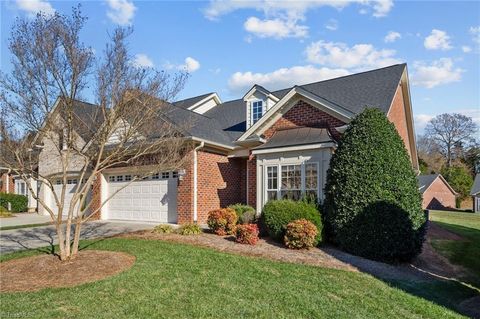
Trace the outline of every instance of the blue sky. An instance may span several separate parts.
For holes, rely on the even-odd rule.
[[[308,1],[194,1],[149,1],[109,0],[82,2],[82,11],[89,17],[82,39],[101,53],[109,34],[117,25],[133,25],[135,30],[130,39],[131,54],[138,64],[169,70],[188,69],[191,75],[185,88],[181,93],[180,98],[216,91],[224,101],[242,96],[251,85],[258,83],[272,90],[312,82],[398,63],[408,63],[417,133],[421,132],[427,121],[434,115],[447,112],[459,112],[472,117],[480,125],[480,2],[440,1],[338,1],[330,0]],[[7,46],[10,28],[16,16],[30,17],[39,10],[50,12],[57,11],[67,13],[78,2],[38,0],[10,0],[1,2],[1,55],[1,71],[10,71],[10,57]]]

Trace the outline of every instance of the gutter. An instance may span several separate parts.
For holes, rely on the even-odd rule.
[[[204,147],[205,143],[201,141],[200,145],[195,148],[193,156],[194,156],[193,171],[193,188],[194,196],[193,201],[194,217],[193,215],[194,222],[196,225],[198,218],[198,210],[197,208],[198,196],[197,192],[198,188],[198,180],[197,176],[198,168],[197,169],[198,164],[197,151]]]

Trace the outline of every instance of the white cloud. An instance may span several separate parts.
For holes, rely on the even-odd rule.
[[[472,48],[468,46],[462,46],[462,50],[464,53],[468,53],[472,51]]]
[[[437,60],[436,60],[429,64],[422,62],[414,62],[413,67],[411,78],[413,85],[422,86],[428,88],[432,88],[436,86],[460,81],[462,74],[464,71],[463,69],[454,67],[452,59],[448,58],[442,58]]]
[[[471,26],[473,27],[470,27],[469,32],[473,37],[473,41],[479,44],[480,44],[480,26],[475,27]]]
[[[163,66],[167,69],[175,69],[183,71],[187,71],[188,73],[192,73],[196,71],[200,68],[200,62],[195,59],[191,57],[186,57],[183,64],[173,64],[169,62],[168,62]]]
[[[418,115],[414,115],[414,121],[415,131],[418,133],[423,132],[423,131],[430,120],[434,117],[433,115],[423,114],[416,114]]]
[[[285,1],[257,0],[251,1],[211,0],[209,4],[204,10],[205,17],[211,20],[217,19],[221,16],[237,10],[248,9],[252,9],[263,12],[268,16],[276,16],[281,15],[299,19],[304,19],[306,11],[313,9],[327,6],[332,7],[337,9],[341,9],[351,4],[356,3],[369,8],[373,9],[372,15],[376,17],[383,17],[389,13],[393,6],[393,0],[345,0],[341,1],[335,0],[307,0]]]
[[[348,75],[348,71],[344,69],[332,69],[324,67],[320,68],[310,65],[304,66],[296,66],[289,68],[283,68],[267,73],[239,72],[234,73],[230,78],[228,83],[230,91],[235,94],[239,94],[243,93],[255,84],[263,85],[270,90],[285,88],[295,85],[299,85],[324,80],[341,76]]]
[[[278,18],[261,20],[256,17],[249,17],[244,24],[245,30],[261,38],[272,37],[278,39],[292,37],[297,38],[306,37],[308,33],[308,27],[303,25],[298,25],[296,19],[284,19]]]
[[[440,113],[432,115],[433,114],[418,114],[414,115],[415,130],[416,132],[421,134],[424,130],[429,121],[435,117],[436,116],[440,114]],[[471,108],[457,109],[451,111],[453,112],[458,113],[472,118],[473,121],[479,125],[480,125],[480,108],[476,107],[478,108]]]
[[[450,36],[444,31],[436,29],[433,29],[430,35],[425,38],[424,43],[425,48],[431,50],[447,50],[452,49],[452,47],[450,41]]]
[[[334,31],[338,29],[338,21],[334,19],[330,19],[325,26],[328,30]]]
[[[384,40],[384,42],[388,43],[392,43],[401,38],[401,34],[399,32],[393,31],[389,31],[385,37]]]
[[[110,10],[107,11],[107,16],[115,23],[124,26],[131,25],[135,12],[137,9],[133,3],[133,2],[126,0],[106,0]]]
[[[134,59],[133,62],[135,66],[145,68],[153,67],[154,65],[153,61],[145,54],[136,54]]]
[[[48,15],[53,15],[55,12],[55,10],[49,2],[44,0],[16,0],[17,7],[21,10],[24,11],[30,15],[34,15],[40,12],[42,12]]]
[[[308,61],[313,63],[335,67],[345,68],[359,70],[382,67],[399,63],[401,62],[394,57],[397,51],[384,49],[378,50],[370,44],[357,44],[351,47],[344,43],[336,43],[332,42],[318,41],[310,44],[305,51]]]

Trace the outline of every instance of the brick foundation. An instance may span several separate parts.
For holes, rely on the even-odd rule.
[[[0,178],[1,179],[0,192],[7,193],[14,193],[15,191],[15,186],[14,182],[13,177],[7,174],[8,173],[3,173]]]

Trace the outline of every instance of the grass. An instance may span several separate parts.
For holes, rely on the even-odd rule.
[[[6,218],[11,217],[14,215],[6,209],[4,207],[0,206],[0,218]]]
[[[454,264],[460,265],[466,268],[472,272],[476,278],[473,279],[475,285],[480,289],[480,214],[454,212],[430,211],[431,220],[440,226],[465,238],[465,241],[439,240],[432,240],[432,246],[441,254],[448,258]]]
[[[17,316],[43,318],[223,318],[227,317],[278,318],[384,318],[388,317],[419,318],[450,318],[461,317],[456,313],[435,303],[408,293],[410,282],[396,283],[400,289],[365,274],[294,264],[285,263],[224,253],[205,248],[161,241],[117,238],[96,241],[86,241],[81,244],[89,249],[120,251],[136,255],[136,262],[130,270],[108,279],[71,288],[45,289],[37,292],[0,294],[1,309],[0,318]],[[432,297],[439,286],[416,287],[426,299]],[[0,256],[1,261],[32,255],[39,252],[27,251]],[[452,286],[445,286],[444,290],[451,294]],[[460,300],[467,296],[453,295]]]
[[[8,230],[19,229],[36,227],[43,226],[47,226],[52,224],[51,222],[47,222],[47,223],[27,224],[21,225],[17,225],[0,227],[0,231],[4,230]]]

